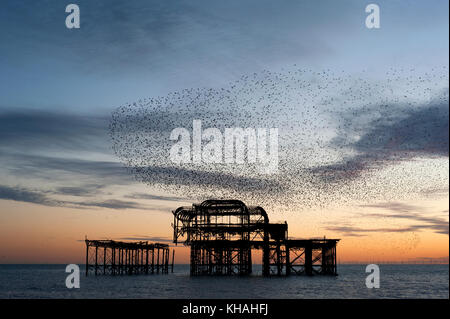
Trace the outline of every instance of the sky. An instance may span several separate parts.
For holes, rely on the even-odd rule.
[[[172,209],[213,196],[237,196],[249,204],[264,205],[272,221],[287,220],[291,238],[318,237],[341,238],[337,256],[342,262],[380,260],[407,260],[448,257],[448,1],[377,1],[381,11],[381,29],[366,29],[366,1],[131,1],[76,1],[81,11],[81,29],[66,29],[64,1],[4,1],[0,6],[0,263],[83,263],[85,235],[90,239],[145,240],[171,242]],[[280,127],[280,173],[267,177],[239,167],[168,167],[166,135],[176,126],[188,127],[194,118],[201,118],[207,127],[220,118],[222,126]],[[177,262],[188,263],[188,248],[177,246]]]

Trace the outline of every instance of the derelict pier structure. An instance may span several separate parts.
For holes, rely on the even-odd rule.
[[[90,240],[86,239],[86,276],[90,273],[97,275],[123,275],[146,274],[167,274],[169,271],[169,266],[170,250],[168,244],[156,243],[150,243],[146,241],[134,242],[125,242],[109,240]],[[172,260],[170,266],[173,273],[174,257],[174,250],[172,250]]]
[[[288,239],[288,223],[270,223],[267,213],[263,208],[258,206],[248,207],[242,202],[238,200],[207,200],[200,204],[195,204],[190,207],[181,207],[173,211],[174,218],[173,227],[174,231],[173,242],[177,244],[181,238],[185,238],[184,244],[190,246],[190,275],[248,275],[252,273],[252,249],[262,250],[262,276],[279,275],[311,275],[315,274],[330,275],[337,275],[336,246],[339,239]]]

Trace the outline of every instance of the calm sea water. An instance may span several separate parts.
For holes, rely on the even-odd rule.
[[[65,285],[65,265],[0,265],[0,298],[449,298],[449,265],[380,265],[380,289],[368,289],[365,285],[365,265],[342,265],[338,267],[339,276],[335,277],[315,276],[311,277],[301,276],[263,278],[257,273],[249,277],[189,277],[189,265],[176,265],[173,274],[164,275],[112,276],[81,276],[81,289],[67,289]]]

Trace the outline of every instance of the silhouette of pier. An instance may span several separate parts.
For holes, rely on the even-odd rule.
[[[248,207],[242,202],[238,200],[207,200],[200,204],[194,204],[190,207],[180,207],[173,212],[174,218],[173,227],[174,231],[173,241],[176,245],[181,238],[185,238],[184,244],[190,247],[190,274],[195,276],[200,275],[248,275],[252,273],[252,249],[262,249],[262,276],[279,275],[312,275],[316,274],[327,275],[337,275],[336,246],[339,239],[288,239],[288,223],[270,223],[268,215],[262,207],[256,206]]]
[[[123,275],[146,274],[167,274],[169,271],[169,266],[170,250],[168,244],[156,243],[150,243],[146,241],[132,242],[126,242],[110,240],[88,240],[86,237],[86,277],[90,273],[97,275]],[[174,257],[174,250],[172,250],[172,257],[171,270],[173,273]]]

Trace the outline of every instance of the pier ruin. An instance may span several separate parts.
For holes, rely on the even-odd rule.
[[[190,247],[190,274],[194,276],[203,275],[250,275],[252,271],[252,249],[262,250],[262,276],[280,275],[312,275],[316,274],[325,275],[337,275],[336,246],[339,239],[288,239],[288,223],[270,223],[268,215],[262,207],[256,206],[247,206],[240,200],[207,200],[199,204],[194,204],[190,207],[180,207],[173,212],[174,217],[173,226],[173,241],[176,245],[180,239],[184,238],[184,244]]]
[[[150,243],[146,241],[132,242],[126,242],[110,240],[89,240],[85,238],[86,248],[86,277],[90,274],[99,275],[123,275],[146,274],[167,274],[169,271],[169,266],[170,250],[168,244],[156,243]],[[172,273],[174,262],[174,250],[172,250],[172,260],[170,266]]]

